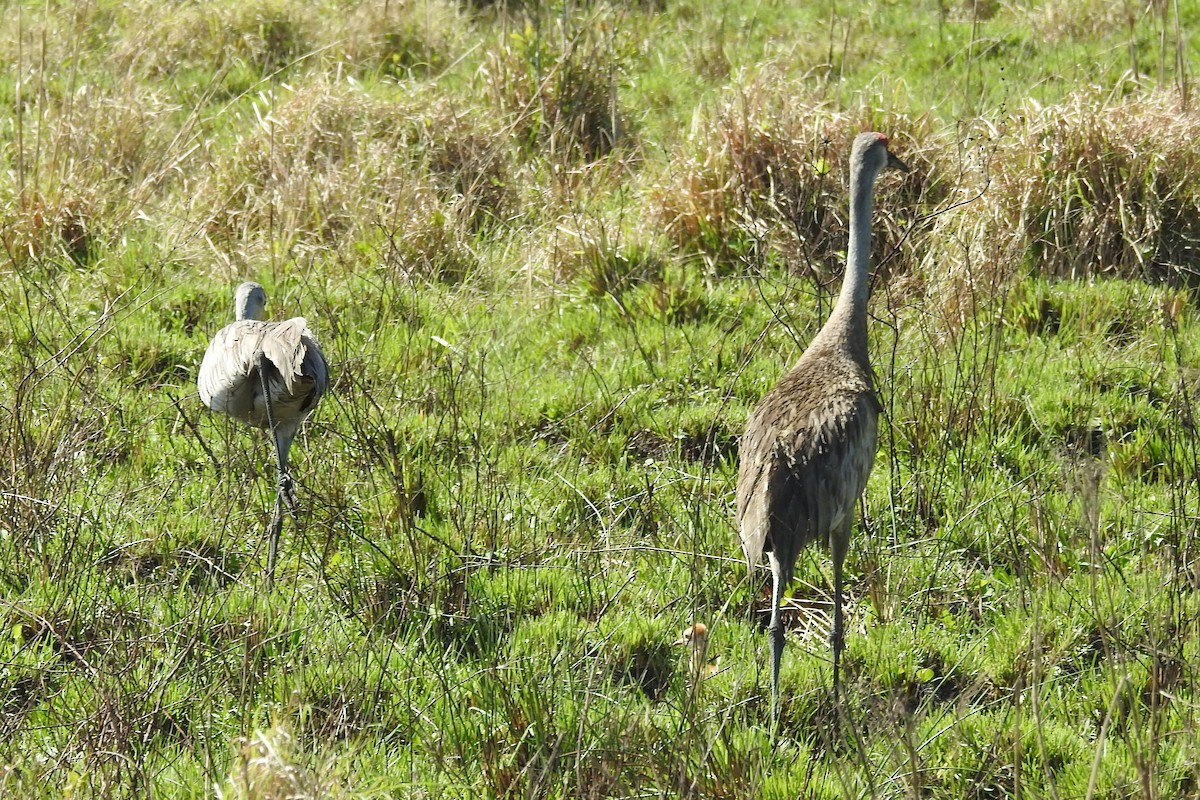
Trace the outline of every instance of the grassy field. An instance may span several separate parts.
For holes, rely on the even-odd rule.
[[[1190,82],[1200,3],[1073,0],[869,0],[570,3],[93,0],[7,4],[0,28],[0,215],[0,797],[459,798],[1200,798],[1200,452],[1195,417],[1200,355],[1200,123]],[[846,238],[846,157],[851,136],[868,127],[886,132],[913,172],[886,175],[877,191],[871,340],[884,410],[880,448],[848,562],[847,723],[834,733],[828,643],[831,573],[824,553],[802,555],[787,606],[781,729],[768,724],[767,573],[747,574],[731,517],[738,439],[750,409],[820,327],[839,286]],[[193,380],[209,336],[232,318],[232,289],[246,278],[265,284],[273,319],[304,314],[332,363],[333,387],[291,451],[303,513],[286,524],[274,589],[263,575],[275,477],[267,438],[204,410]],[[700,679],[674,640],[695,620],[712,631]]]

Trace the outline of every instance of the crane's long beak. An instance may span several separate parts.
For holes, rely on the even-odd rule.
[[[890,168],[898,169],[904,172],[910,172],[911,168],[889,151],[888,154],[888,158],[887,167]]]

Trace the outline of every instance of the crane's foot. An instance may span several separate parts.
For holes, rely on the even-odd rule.
[[[284,472],[279,475],[278,488],[279,497],[283,500],[291,514],[295,517],[299,512],[299,506],[295,491],[294,482],[292,477],[288,472]]]

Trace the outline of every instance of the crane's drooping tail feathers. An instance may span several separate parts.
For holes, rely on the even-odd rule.
[[[770,629],[772,650],[772,716],[777,719],[780,663],[785,636],[779,609],[799,551],[814,541],[831,548],[834,556],[834,622],[831,635],[835,697],[843,635],[842,606],[842,566],[858,500],[874,463],[879,405],[874,390],[867,348],[868,263],[873,184],[879,172],[888,167],[908,168],[887,150],[887,137],[875,132],[858,135],[851,154],[850,235],[845,278],[832,314],[798,361],[756,405],[741,441],[737,496],[737,516],[743,548],[750,571],[765,551],[772,569],[772,608]]]
[[[297,394],[297,382],[303,382],[307,388],[311,388],[315,378],[305,374],[302,368],[308,353],[309,346],[316,346],[316,339],[309,330],[305,318],[297,317],[278,323],[271,337],[264,337],[261,341],[263,352],[276,368],[285,385],[288,394]]]
[[[327,385],[327,369],[321,347],[301,317],[277,323],[250,320],[235,322],[220,331],[211,342],[201,367],[198,386],[201,399],[213,410],[223,412],[252,427],[269,428],[263,393],[269,389],[277,409],[277,422],[284,425],[293,422],[298,426],[315,406]],[[257,358],[260,351],[270,363],[270,369],[266,370],[267,389],[258,381],[259,366]]]

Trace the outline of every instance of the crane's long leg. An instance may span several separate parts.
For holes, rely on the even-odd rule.
[[[277,491],[274,513],[268,532],[269,545],[268,550],[267,579],[269,588],[273,585],[274,571],[278,548],[282,530],[283,514],[282,499]]]
[[[780,676],[782,655],[785,639],[785,632],[781,617],[781,608],[786,580],[785,567],[772,551],[768,556],[772,577],[772,607],[770,623],[768,629],[771,639],[772,672],[771,685],[771,720],[774,725],[778,720],[780,689]]]
[[[278,479],[274,514],[268,532],[269,541],[267,574],[268,588],[273,584],[274,567],[282,529],[283,515],[283,504],[285,497],[291,509],[295,514],[295,501],[291,478],[287,471],[287,453],[278,430],[278,421],[275,416],[267,371],[271,367],[263,351],[259,350],[255,355],[256,363],[266,408],[269,427],[276,454]]]
[[[844,645],[843,596],[843,568],[848,549],[852,523],[852,519],[840,529],[832,531],[830,537],[830,546],[834,577],[834,608],[833,625],[831,631],[832,659],[832,689],[835,706],[838,702],[840,689],[840,658]]]

